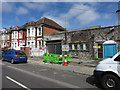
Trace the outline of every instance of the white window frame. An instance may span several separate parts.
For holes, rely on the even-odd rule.
[[[10,37],[8,34],[8,39],[9,41]]]
[[[27,37],[31,36],[30,35],[30,28],[28,28],[27,31]]]
[[[15,39],[19,38],[18,37],[18,33],[19,32],[15,31]]]
[[[19,37],[21,40],[23,33],[21,30],[19,33]]]
[[[37,36],[42,36],[42,27],[41,26],[37,28]],[[39,28],[41,29],[41,31],[39,32]],[[40,33],[40,34],[39,33]]]
[[[35,31],[33,26],[31,29],[31,36],[34,36],[34,31]]]

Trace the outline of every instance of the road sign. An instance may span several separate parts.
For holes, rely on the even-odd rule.
[[[62,51],[69,51],[69,45],[62,45]]]
[[[93,46],[93,48],[101,48],[101,46]]]

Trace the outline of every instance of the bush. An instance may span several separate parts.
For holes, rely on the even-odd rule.
[[[104,59],[100,58],[91,58],[94,60],[100,60],[100,61]]]
[[[12,48],[8,49],[9,50],[16,50],[14,49],[10,49]]]

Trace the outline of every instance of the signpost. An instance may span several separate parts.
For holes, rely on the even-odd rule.
[[[69,51],[69,45],[62,45],[62,51]]]

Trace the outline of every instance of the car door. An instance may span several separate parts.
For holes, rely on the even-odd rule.
[[[5,52],[3,56],[5,61],[6,60],[8,59],[7,55],[8,57],[8,52],[10,51],[6,52]]]
[[[13,51],[9,51],[11,52],[8,52],[7,57],[8,61],[11,61],[11,59],[13,55]]]

